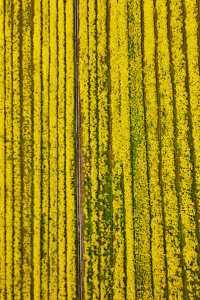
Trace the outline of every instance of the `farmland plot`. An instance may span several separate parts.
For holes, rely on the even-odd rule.
[[[118,300],[200,299],[200,235],[199,231],[200,159],[200,4],[195,0],[5,0],[0,2],[0,206],[0,299],[114,299]]]

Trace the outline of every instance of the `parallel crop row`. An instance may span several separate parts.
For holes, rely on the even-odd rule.
[[[195,0],[29,0],[1,0],[0,6],[0,299],[86,299],[145,300],[156,299],[200,299],[200,284],[199,271],[200,257],[199,208],[200,186],[200,106],[200,53],[200,4]]]
[[[34,297],[34,299],[65,299],[67,294],[69,299],[74,299],[77,294],[77,272],[76,233],[77,229],[76,208],[75,115],[74,81],[74,18],[73,1],[47,1],[14,0],[10,1],[1,1],[0,8],[1,43],[0,47],[1,67],[1,161],[0,165],[1,173],[1,222],[0,299],[17,299]]]
[[[82,109],[83,189],[82,201],[85,209],[84,220],[84,242],[83,261],[84,293],[88,299],[96,298],[106,299],[110,297],[117,299],[160,299],[189,298],[194,299],[199,296],[198,281],[198,269],[199,259],[198,248],[199,232],[198,209],[199,182],[198,161],[199,134],[197,129],[199,121],[198,102],[199,97],[198,38],[198,8],[195,1],[159,1],[147,0],[129,1],[121,0],[108,2],[98,1],[96,7],[93,1],[81,2],[80,17],[80,78]]]

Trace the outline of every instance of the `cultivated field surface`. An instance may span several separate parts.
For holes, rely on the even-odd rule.
[[[200,70],[200,0],[0,0],[0,300],[200,300]]]

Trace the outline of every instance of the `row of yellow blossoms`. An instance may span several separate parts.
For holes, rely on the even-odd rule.
[[[84,299],[200,299],[200,284],[198,275],[199,259],[199,204],[200,176],[199,97],[200,99],[198,4],[195,0],[79,0],[79,49],[80,123],[81,198],[84,216],[77,215],[76,206],[77,179],[75,156],[75,83],[74,22],[74,1],[52,0],[33,1],[29,0],[0,1],[0,97],[0,299],[20,299],[24,298],[45,299],[76,299],[80,288],[77,271],[77,217],[83,218],[83,259],[82,272]]]
[[[129,1],[88,1],[80,1],[80,92],[82,115],[83,174],[84,182],[83,192],[84,220],[84,292],[87,299],[106,299],[110,297],[117,299],[180,299],[189,297],[194,300],[199,295],[198,280],[198,240],[199,236],[198,211],[199,188],[198,161],[199,134],[197,129],[199,121],[199,107],[198,24],[197,20],[198,8],[196,2],[191,1],[189,10],[189,1],[161,1],[145,0]]]
[[[74,76],[74,8],[73,1],[48,1],[15,0],[0,2],[0,26],[1,30],[0,43],[1,72],[0,84],[1,140],[0,171],[1,175],[0,190],[0,217],[1,221],[0,236],[0,299],[49,299],[67,299],[75,299],[77,294],[76,235],[76,187],[75,164],[75,119]]]

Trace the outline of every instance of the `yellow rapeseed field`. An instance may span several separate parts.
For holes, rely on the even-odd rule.
[[[152,300],[200,300],[200,218],[199,211],[200,189],[200,3],[196,0],[0,0],[0,300],[40,299],[47,300]]]

